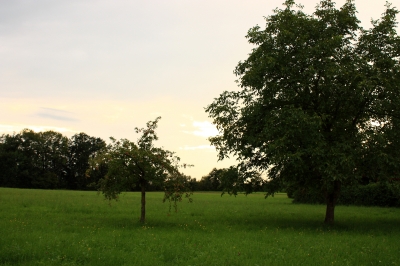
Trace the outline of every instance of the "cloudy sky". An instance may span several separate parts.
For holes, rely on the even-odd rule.
[[[60,132],[69,137],[76,133],[81,132],[108,140],[110,136],[135,140],[134,127],[144,127],[146,122],[160,116],[158,145],[176,152],[183,162],[195,164],[186,173],[199,179],[216,167],[227,167],[235,163],[232,159],[217,163],[217,154],[206,138],[217,133],[204,110],[222,91],[237,89],[233,71],[238,62],[245,59],[252,48],[245,38],[248,29],[256,25],[265,25],[263,16],[271,15],[274,8],[281,7],[283,1],[257,0],[132,0],[128,1],[122,0],[0,0],[0,134],[7,134],[29,128],[38,131],[51,129]],[[379,18],[384,9],[385,0],[358,0],[356,3],[362,25],[368,29],[370,18]],[[305,7],[306,12],[312,12],[318,0],[299,0]],[[337,0],[337,5],[342,5],[345,0]],[[394,4],[400,8],[400,1],[396,0]]]

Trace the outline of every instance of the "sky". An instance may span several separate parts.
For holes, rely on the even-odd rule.
[[[135,127],[145,127],[146,122],[161,116],[157,132],[160,140],[155,145],[176,152],[183,163],[194,164],[192,168],[184,169],[185,173],[199,179],[209,173],[214,167],[221,168],[236,164],[233,158],[218,162],[217,152],[206,139],[218,133],[203,109],[224,91],[238,90],[233,71],[238,62],[246,59],[252,48],[245,38],[248,30],[257,25],[265,27],[265,17],[273,14],[273,9],[282,7],[283,1],[259,0],[128,0],[67,0],[0,0],[0,134],[11,134],[27,128],[37,131],[54,130],[69,137],[80,132],[108,141],[111,136],[118,139],[125,138],[135,141],[138,137],[134,131]],[[355,0],[363,28],[369,28],[371,18],[378,19],[384,11],[385,0]],[[306,13],[311,13],[319,0],[299,0]],[[337,6],[342,6],[346,0],[336,0]],[[400,0],[395,0],[393,4],[400,9]]]

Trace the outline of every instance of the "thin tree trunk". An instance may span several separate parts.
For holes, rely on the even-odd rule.
[[[146,183],[147,182],[143,181],[141,183],[141,214],[140,221],[141,223],[145,223],[145,213],[146,197],[145,199],[146,191]]]
[[[334,212],[337,200],[339,196],[341,186],[341,182],[337,180],[333,181],[333,189],[332,191],[328,191],[326,196],[327,202],[326,214],[324,223],[325,222],[327,224],[333,224],[334,222]]]

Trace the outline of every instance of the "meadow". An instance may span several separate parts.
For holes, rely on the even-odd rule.
[[[95,192],[48,190],[31,190],[0,188],[0,265],[220,265],[400,265],[400,209],[392,208],[337,206],[334,226],[327,226],[323,224],[325,205],[303,205],[292,204],[285,194],[278,194],[267,199],[260,193],[246,196],[240,195],[235,198],[227,195],[221,197],[219,193],[194,193],[194,203],[181,202],[177,213],[168,213],[168,203],[162,203],[162,193],[147,193],[147,224],[139,224],[140,206],[139,193],[123,193],[118,202],[111,202],[111,205]]]

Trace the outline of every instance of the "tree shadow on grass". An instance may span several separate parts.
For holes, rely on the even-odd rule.
[[[337,214],[335,224],[331,225],[324,224],[323,219],[323,215],[304,215],[299,217],[294,213],[291,214],[267,216],[254,214],[245,217],[241,215],[234,215],[221,217],[215,216],[195,216],[194,218],[189,215],[177,217],[166,217],[164,220],[159,217],[148,217],[145,224],[139,223],[139,217],[128,216],[124,217],[120,216],[116,217],[102,217],[100,221],[96,221],[103,227],[110,228],[114,230],[156,229],[167,229],[171,231],[180,230],[183,224],[188,224],[191,230],[204,230],[196,223],[201,223],[208,229],[212,229],[215,231],[231,228],[238,231],[258,231],[266,229],[273,230],[290,230],[302,232],[307,231],[327,231],[340,233],[365,234],[400,234],[400,218],[386,217],[373,217],[369,219],[351,219],[351,217],[342,217]]]
[[[300,231],[313,231],[317,230],[341,232],[349,232],[357,234],[369,234],[373,232],[375,234],[400,234],[400,217],[395,217],[391,216],[385,217],[384,216],[367,218],[359,217],[348,217],[337,214],[335,218],[335,223],[331,225],[324,223],[324,215],[316,215],[312,213],[309,215],[298,216],[294,213],[289,214],[268,216],[256,215],[249,215],[246,217],[241,216],[234,219],[228,219],[224,222],[226,225],[238,228],[245,228],[247,231],[252,230],[259,230],[263,228],[290,229]]]

